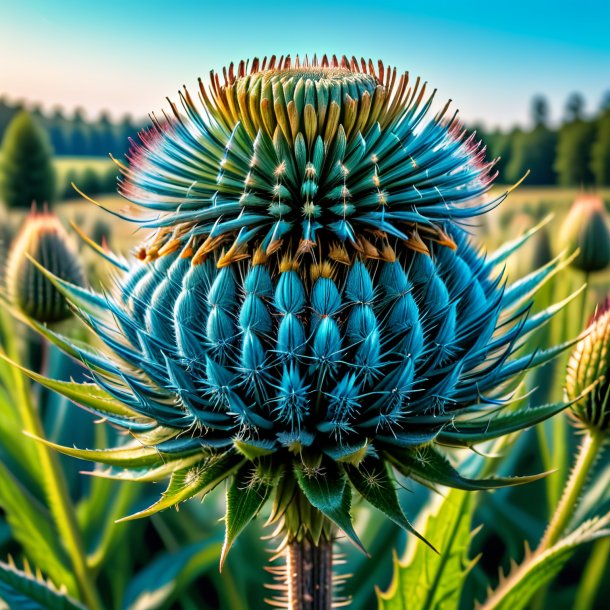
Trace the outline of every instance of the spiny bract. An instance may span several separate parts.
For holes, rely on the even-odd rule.
[[[605,304],[596,312],[589,324],[585,335],[576,345],[568,361],[566,381],[566,392],[567,398],[576,402],[571,408],[571,412],[579,424],[591,430],[606,434],[610,432],[610,301],[606,300]]]
[[[213,73],[210,90],[200,84],[201,111],[185,90],[181,95],[182,105],[141,135],[122,171],[120,191],[141,213],[129,219],[155,231],[132,263],[102,251],[119,269],[115,290],[103,296],[54,280],[109,349],[86,348],[38,327],[89,367],[97,385],[60,387],[80,403],[134,434],[134,444],[108,451],[61,450],[111,465],[104,475],[153,481],[171,474],[168,490],[143,516],[210,490],[228,478],[227,548],[269,497],[273,499],[272,518],[290,539],[330,537],[336,525],[357,542],[349,514],[353,489],[406,529],[411,529],[395,496],[395,471],[428,484],[480,489],[513,483],[514,479],[474,481],[459,476],[441,450],[441,445],[468,446],[530,426],[560,410],[563,404],[497,414],[510,400],[521,373],[557,354],[559,349],[517,354],[526,336],[546,321],[558,307],[527,317],[533,291],[561,264],[556,260],[507,288],[499,266],[528,236],[487,257],[474,246],[461,226],[500,201],[481,198],[491,183],[492,164],[484,163],[484,149],[442,110],[434,119],[426,118],[433,98],[425,98],[424,86],[382,65],[326,57],[319,61],[292,64],[289,58],[228,68],[222,81]]]

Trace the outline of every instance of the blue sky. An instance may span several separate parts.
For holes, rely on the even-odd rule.
[[[47,109],[58,103],[69,110],[81,104],[91,117],[105,107],[116,116],[128,112],[138,116],[163,107],[165,96],[173,97],[182,83],[195,88],[197,76],[206,76],[211,68],[220,68],[232,60],[268,54],[335,53],[379,58],[422,77],[439,90],[439,99],[452,98],[466,121],[505,126],[528,121],[531,96],[541,92],[549,98],[555,119],[561,115],[566,96],[574,90],[585,94],[588,110],[593,111],[610,87],[610,0],[477,2],[428,1],[382,2],[356,0],[327,3],[316,1],[294,2],[196,2],[147,0],[86,2],[79,0],[2,0],[0,31],[0,94],[42,102]]]

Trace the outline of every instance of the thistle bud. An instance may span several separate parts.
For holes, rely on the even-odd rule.
[[[5,266],[11,242],[13,238],[13,228],[5,208],[4,206],[0,206],[0,282],[1,282],[5,272]]]
[[[566,382],[566,395],[571,400],[575,400],[589,388],[592,388],[572,406],[572,413],[577,420],[586,427],[606,433],[610,432],[610,300],[595,314],[588,327],[586,336],[578,342],[570,357],[568,364]]]
[[[560,234],[560,243],[562,248],[571,252],[579,250],[579,255],[572,261],[572,266],[584,272],[594,272],[606,268],[610,263],[610,225],[603,201],[600,197],[592,195],[581,195],[576,199],[564,221]]]
[[[38,213],[34,211],[28,215],[18,235],[10,248],[5,277],[6,288],[10,301],[29,316],[38,321],[50,323],[61,321],[69,317],[70,311],[65,299],[46,276],[29,260],[28,256],[38,262],[52,274],[73,284],[81,286],[85,283],[83,269],[72,241],[56,215],[48,212]]]

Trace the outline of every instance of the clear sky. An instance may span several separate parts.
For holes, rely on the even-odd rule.
[[[598,106],[604,92],[610,90],[610,0],[492,0],[480,1],[422,0],[379,2],[358,0],[330,2],[315,0],[297,2],[217,0],[212,3],[175,0],[0,0],[0,94],[41,102],[46,110],[59,103],[69,111],[80,104],[91,118],[103,108],[117,116],[128,112],[138,117],[164,106],[164,97],[174,97],[182,83],[195,89],[197,76],[206,76],[211,68],[220,68],[232,60],[268,54],[334,53],[378,58],[421,76],[438,89],[440,98],[453,98],[464,120],[502,126],[528,122],[531,97],[538,92],[547,95],[555,117],[560,117],[566,96],[573,91],[583,92],[590,112]]]

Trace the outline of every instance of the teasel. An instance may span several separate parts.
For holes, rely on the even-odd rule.
[[[10,301],[27,315],[40,322],[53,323],[62,321],[70,317],[71,313],[66,299],[43,272],[36,267],[36,263],[43,266],[46,271],[61,279],[81,287],[85,285],[85,278],[83,268],[73,241],[55,214],[47,211],[38,212],[34,209],[26,217],[18,234],[9,248],[4,275],[4,279],[7,295]]]
[[[111,212],[152,233],[131,260],[91,244],[117,268],[113,290],[100,294],[51,278],[106,348],[86,347],[31,321],[43,334],[89,367],[93,384],[54,387],[133,435],[134,442],[111,450],[88,450],[58,447],[62,452],[108,465],[98,475],[146,481],[171,478],[159,502],[129,518],[150,515],[227,482],[226,538],[221,563],[241,530],[270,502],[269,524],[276,527],[280,548],[289,558],[287,569],[276,574],[282,592],[270,603],[295,610],[325,610],[344,601],[332,594],[332,546],[339,531],[362,548],[351,518],[352,496],[361,497],[414,535],[396,493],[397,478],[408,477],[434,488],[447,485],[469,490],[487,489],[534,480],[537,476],[472,480],[460,475],[451,462],[446,447],[467,447],[526,428],[565,408],[565,403],[526,409],[513,409],[518,384],[525,371],[554,357],[564,346],[525,354],[525,339],[552,316],[561,304],[529,317],[532,294],[565,263],[557,258],[509,287],[501,266],[529,233],[488,256],[468,238],[468,225],[507,196],[486,197],[495,174],[482,146],[446,108],[429,118],[433,98],[425,84],[380,63],[324,57],[303,62],[286,57],[233,65],[200,85],[198,104],[186,89],[180,93],[181,107],[174,105],[133,143],[118,189],[138,213]]]
[[[605,435],[610,431],[610,300],[607,299],[604,304],[600,306],[589,322],[585,335],[576,345],[568,361],[565,390],[567,398],[575,401],[569,410],[579,426],[591,431]]]
[[[610,222],[602,198],[593,194],[581,194],[575,200],[562,225],[560,233],[560,242],[563,247],[571,251],[580,250],[572,262],[572,266],[588,275],[593,272],[601,271],[610,265]]]

